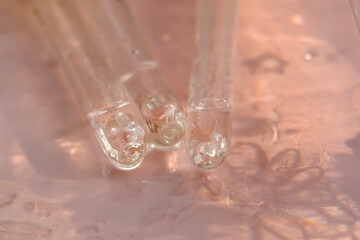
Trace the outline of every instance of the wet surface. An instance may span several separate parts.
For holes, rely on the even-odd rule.
[[[0,3],[0,145],[0,239],[78,239],[82,240],[161,239],[360,239],[360,191],[358,187],[360,160],[360,74],[358,66],[360,59],[360,39],[347,1],[266,0],[242,2],[239,7],[238,56],[234,86],[234,116],[231,152],[223,164],[212,174],[201,173],[193,167],[186,155],[184,147],[168,153],[154,152],[148,154],[139,168],[128,173],[111,168],[97,143],[90,126],[81,110],[61,68],[54,57],[46,38],[25,2],[7,0]],[[194,1],[137,0],[131,2],[131,6],[148,39],[154,53],[174,94],[186,108],[191,62],[194,20]]]

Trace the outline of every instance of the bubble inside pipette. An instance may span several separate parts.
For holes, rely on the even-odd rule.
[[[159,146],[173,148],[179,146],[185,129],[185,115],[176,99],[172,95],[168,93],[160,93],[156,92],[144,101],[142,108],[142,113],[145,119],[150,131],[152,140]]]
[[[116,167],[123,170],[129,170],[135,168],[140,165],[144,156],[146,148],[146,137],[144,128],[129,115],[120,111],[111,111],[113,112],[108,112],[95,116],[92,122],[95,129],[104,151],[110,158]]]
[[[187,152],[194,165],[203,171],[207,172],[212,171],[221,164],[228,153],[230,144],[231,132],[231,114],[230,109],[218,107],[199,107],[191,108],[188,113],[188,120],[186,134],[186,146]]]
[[[143,147],[145,136],[145,134],[141,126],[140,126],[127,115],[123,113],[118,113],[114,118],[110,119],[106,125],[105,134],[111,146],[121,152],[120,153],[121,159],[126,162],[134,162],[138,161],[143,154]]]

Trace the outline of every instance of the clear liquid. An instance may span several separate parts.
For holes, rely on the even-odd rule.
[[[104,152],[110,159],[112,164],[119,169],[124,170],[130,170],[140,166],[146,151],[146,127],[138,120],[132,117],[138,115],[131,109],[133,109],[132,105],[126,102],[115,107],[100,111],[93,112],[88,114],[91,123],[96,133],[97,137]]]
[[[172,149],[180,147],[182,139],[185,129],[185,124],[186,120],[185,115],[176,99],[172,95],[168,93],[157,93],[157,92],[151,96],[144,101],[141,108],[141,111],[150,132],[149,140],[152,144],[152,147],[163,149]]]
[[[188,112],[188,119],[186,133],[186,150],[193,164],[203,171],[208,172],[212,171],[222,163],[229,151],[231,140],[231,112],[230,108],[224,105],[223,102],[206,101],[191,107]]]

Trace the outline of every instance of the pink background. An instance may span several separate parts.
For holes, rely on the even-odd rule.
[[[2,0],[0,4],[0,239],[12,240],[57,239],[104,240],[135,239],[162,239],[171,240],[196,239],[360,239],[360,173],[360,38],[347,1],[333,0],[254,0],[240,1],[239,12],[236,71],[234,82],[234,111],[232,151],[225,162],[212,174],[204,174],[195,169],[185,155],[184,148],[173,152],[151,152],[137,170],[127,172],[117,171],[109,167],[75,98],[44,34],[25,0]],[[130,0],[130,5],[173,92],[186,108],[192,51],[194,23],[194,0]]]

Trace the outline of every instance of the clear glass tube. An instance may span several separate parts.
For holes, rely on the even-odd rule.
[[[141,113],[146,122],[150,132],[149,139],[150,146],[160,149],[172,149],[180,146],[185,129],[185,115],[179,103],[171,93],[162,80],[158,65],[153,59],[127,6],[123,0],[100,0],[74,1],[67,0],[64,2],[71,3],[73,8],[80,14],[106,61],[115,74],[117,79],[124,84],[135,102],[141,111]]]
[[[187,111],[186,144],[187,153],[194,164],[203,171],[212,171],[221,164],[230,149],[231,139],[232,111],[231,91],[232,73],[232,67],[234,51],[234,34],[236,18],[236,10],[237,0],[198,0],[197,5],[196,20],[195,49],[191,79],[188,112]]]
[[[140,165],[146,151],[147,137],[147,127],[141,116],[140,112],[129,96],[123,85],[119,80],[103,58],[85,23],[74,10],[68,1],[58,0],[32,0],[35,12],[46,30],[60,60],[66,71],[88,117],[100,143],[106,155],[110,158],[113,165],[120,169],[127,170],[133,169]]]
[[[349,0],[352,7],[352,11],[355,18],[358,29],[360,32],[360,1],[358,0]]]

